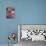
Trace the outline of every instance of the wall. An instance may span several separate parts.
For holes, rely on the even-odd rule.
[[[8,43],[8,41],[7,37],[10,31],[11,33],[11,31],[14,32],[18,32],[17,29],[17,24],[46,24],[46,0],[3,0],[5,1],[1,0],[0,1],[0,44],[3,43]],[[15,14],[16,12],[16,18],[14,19],[6,19],[6,8],[7,6],[11,6],[15,7],[16,10]],[[17,41],[16,40],[16,42],[17,42]]]
[[[46,24],[46,0],[16,0],[16,13],[18,18],[19,16],[19,20],[18,23],[23,24]]]
[[[17,26],[15,25],[17,25],[16,20],[17,22],[16,18],[14,19],[7,19],[6,16],[6,7],[11,6],[15,8],[16,10],[15,6],[16,8],[16,1],[14,0],[3,0],[5,1],[1,0],[0,1],[0,44],[3,44],[8,43],[8,34],[11,32],[16,32],[17,35],[17,28],[16,30]],[[17,38],[16,41],[17,43]]]

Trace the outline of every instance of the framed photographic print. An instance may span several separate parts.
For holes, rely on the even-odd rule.
[[[6,18],[8,19],[16,17],[15,16],[15,9],[12,7],[7,7],[6,10]]]

